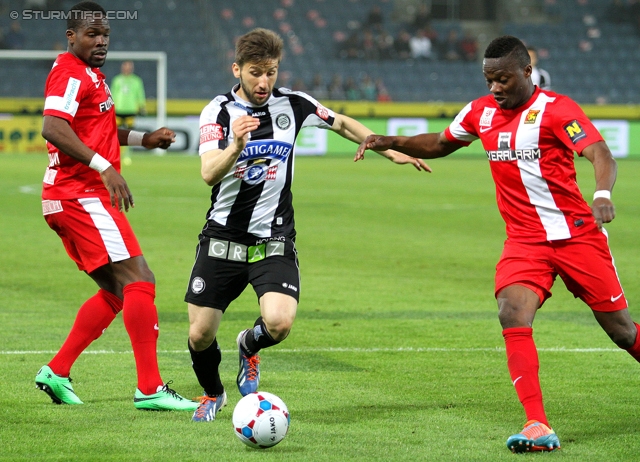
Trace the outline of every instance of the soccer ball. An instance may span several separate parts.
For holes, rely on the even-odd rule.
[[[236,436],[246,445],[255,448],[266,448],[274,446],[284,439],[288,431],[290,419],[289,412],[284,402],[278,397],[271,393],[258,391],[244,396],[236,405],[233,413],[232,420]]]

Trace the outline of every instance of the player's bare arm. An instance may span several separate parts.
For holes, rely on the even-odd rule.
[[[77,160],[85,165],[90,166],[92,161],[97,153],[84,144],[78,137],[72,129],[67,121],[61,118],[53,116],[44,116],[42,136],[61,151]],[[100,176],[110,195],[112,206],[117,208],[120,211],[124,210],[128,211],[130,207],[134,206],[133,197],[124,178],[112,166],[107,163],[108,167],[100,172]]]
[[[225,175],[233,168],[246,145],[248,141],[250,132],[256,130],[259,126],[259,119],[249,116],[243,116],[235,120],[232,125],[232,129],[234,136],[233,141],[228,147],[223,150],[218,149],[205,152],[201,156],[201,174],[203,179],[207,185],[212,186],[220,182]]]
[[[154,148],[168,149],[171,144],[175,142],[175,132],[167,128],[163,127],[151,133],[144,133],[139,144],[147,149],[156,149]],[[129,145],[129,136],[132,130],[124,129],[118,129],[118,139],[121,146]]]
[[[343,137],[357,144],[361,143],[365,138],[373,133],[371,130],[356,120],[341,114],[335,114],[335,120],[331,129]],[[393,150],[385,149],[375,150],[379,154],[395,163],[400,165],[405,164],[412,164],[418,171],[423,170],[429,172],[433,170],[423,161]]]
[[[611,192],[615,183],[617,175],[617,164],[604,140],[590,145],[582,151],[582,155],[586,158],[593,164],[596,183],[594,198],[591,208],[599,228],[601,228],[603,223],[610,223],[615,217],[615,209],[610,197]]]
[[[385,136],[373,134],[367,136],[365,140],[360,143],[355,156],[354,161],[363,160],[365,151],[369,149],[377,152],[392,149],[413,157],[421,159],[428,159],[445,157],[463,146],[450,142],[443,133],[429,133],[416,135],[411,137],[403,136]]]

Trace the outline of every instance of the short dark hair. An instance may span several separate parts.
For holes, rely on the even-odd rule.
[[[278,34],[270,30],[261,28],[256,28],[239,38],[236,44],[235,55],[235,61],[237,65],[241,67],[247,62],[254,63],[261,63],[270,60],[281,61],[283,50],[283,40]]]
[[[106,17],[106,10],[100,5],[91,1],[83,1],[71,7],[67,19],[67,30],[72,30],[76,31],[88,20],[88,13],[101,13],[105,19]]]
[[[516,37],[507,35],[492,40],[485,50],[484,58],[501,58],[509,56],[515,59],[520,66],[524,67],[530,64],[530,57],[526,47],[522,41]]]

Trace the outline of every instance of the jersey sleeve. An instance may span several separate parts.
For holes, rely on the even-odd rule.
[[[448,127],[445,130],[445,135],[449,141],[465,146],[467,146],[479,138],[472,120],[473,113],[472,108],[473,108],[472,103],[468,103],[458,114]]]
[[[200,117],[200,135],[199,154],[201,155],[207,151],[226,148],[227,144],[228,126],[229,117],[224,117],[225,113],[222,104],[228,100],[223,96],[218,96],[207,105],[203,110]],[[226,118],[226,124],[224,121]]]
[[[55,64],[48,77],[45,89],[45,101],[43,115],[47,115],[59,117],[64,119],[71,123],[75,116],[84,91],[84,85],[82,81],[82,76],[63,66]]]
[[[583,150],[590,145],[604,140],[600,133],[577,103],[567,97],[560,97],[554,110],[553,131],[558,138],[565,146],[581,155]]]
[[[309,127],[316,127],[324,129],[329,129],[332,127],[335,120],[335,112],[325,107],[314,98],[304,92],[294,91],[284,88],[280,88],[279,90],[281,94],[288,95],[291,99],[292,103],[299,105],[303,116],[303,122],[300,128]]]

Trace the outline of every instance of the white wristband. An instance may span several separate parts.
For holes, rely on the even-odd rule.
[[[97,153],[92,157],[89,167],[95,170],[100,173],[104,172],[107,169],[111,166],[111,163]]]
[[[598,198],[605,198],[609,200],[611,199],[611,192],[607,190],[599,190],[594,193],[593,198],[594,200]]]
[[[142,146],[142,141],[145,134],[145,132],[135,131],[136,130],[131,130],[128,135],[127,144],[129,146]]]

